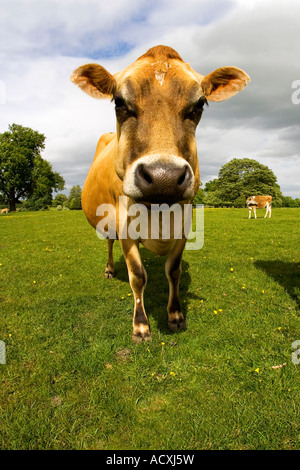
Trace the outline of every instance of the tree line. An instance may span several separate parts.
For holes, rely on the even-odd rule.
[[[72,188],[68,197],[60,192],[53,200],[53,192],[63,191],[65,187],[64,178],[57,172],[53,171],[51,164],[40,155],[45,148],[45,136],[37,131],[13,123],[6,132],[0,134],[0,206],[8,205],[10,211],[15,211],[17,207],[23,210],[34,210],[47,209],[51,206],[55,206],[59,210],[66,209],[81,209],[81,189],[78,184]],[[218,177],[206,183],[203,189],[201,184],[193,203],[215,207],[245,207],[246,197],[253,195],[271,195],[273,199],[273,205],[280,207],[300,207],[300,199],[282,195],[277,179],[272,170],[253,159],[245,158],[235,158],[221,167]]]
[[[271,169],[255,160],[247,158],[233,158],[231,161],[223,165],[219,172],[218,177],[206,183],[203,189],[201,184],[194,200],[194,204],[202,204],[213,207],[245,207],[246,198],[252,195],[271,195],[273,207],[300,207],[300,198],[293,199],[292,197],[282,195],[280,188],[277,182],[277,178]]]
[[[80,185],[76,185],[71,188],[70,192],[68,197],[64,194],[61,193],[57,194],[55,198],[53,199],[52,206],[57,208],[57,210],[67,209],[74,210],[80,210],[81,208],[81,189]]]

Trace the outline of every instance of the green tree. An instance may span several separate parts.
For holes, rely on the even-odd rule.
[[[27,127],[15,124],[11,124],[6,132],[0,134],[0,195],[9,206],[10,211],[16,211],[16,204],[22,199],[31,198],[35,201],[40,198],[43,198],[51,203],[52,195],[52,190],[62,189],[64,185],[64,179],[57,173],[53,172],[50,164],[39,155],[45,147],[45,136]]]
[[[251,195],[272,195],[275,205],[281,205],[282,196],[279,185],[277,183],[277,179],[272,170],[265,166],[255,160],[246,158],[240,159],[235,158],[223,165],[219,172],[218,179],[208,183],[206,186],[207,193],[206,194],[205,203],[209,204],[209,200],[213,205],[220,205],[240,207],[245,207],[246,198]]]
[[[221,206],[222,202],[220,198],[217,190],[218,188],[218,180],[216,177],[215,179],[210,181],[205,184],[204,191],[204,196],[203,201],[205,205],[212,206]]]
[[[218,179],[217,178],[215,179],[210,181],[205,184],[204,192],[206,193],[211,191],[211,192],[216,190],[217,188],[218,183]]]
[[[0,191],[9,206],[10,211],[16,211],[16,204],[20,198],[24,198],[32,193],[33,189],[33,181],[32,176],[35,159],[45,147],[45,136],[31,129],[13,123],[6,132],[0,134]]]
[[[217,207],[222,206],[224,205],[221,200],[217,191],[209,191],[209,192],[205,194],[204,200],[204,204],[208,206],[213,206]]]
[[[193,203],[194,204],[203,204],[203,200],[205,195],[204,191],[201,187],[201,181],[197,192],[194,198]]]
[[[76,185],[71,188],[68,200],[69,204],[69,208],[72,210],[77,210],[81,209],[81,190],[80,185]]]
[[[282,206],[285,207],[299,207],[299,205],[298,200],[300,203],[299,199],[295,199],[295,201],[292,197],[288,196],[283,196],[282,199]]]
[[[54,189],[54,191],[63,190],[65,182],[63,178],[57,172],[53,172],[51,164],[40,156],[36,156],[34,162],[34,166],[32,176],[33,184],[33,188],[31,196],[25,201],[24,206],[29,209],[34,210],[47,209],[52,203],[52,193]]]
[[[68,198],[65,194],[59,193],[55,196],[55,197],[52,203],[52,205],[56,207],[56,206],[60,205],[63,206],[63,205],[68,199]]]

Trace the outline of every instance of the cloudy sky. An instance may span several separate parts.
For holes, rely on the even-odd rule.
[[[299,127],[300,97],[300,2],[296,0],[0,0],[0,132],[6,131],[9,124],[15,123],[32,128],[46,135],[46,148],[43,155],[65,179],[67,191],[75,184],[83,184],[92,160],[98,139],[102,133],[115,130],[114,105],[109,102],[93,99],[72,84],[69,77],[74,69],[85,63],[97,62],[113,73],[120,71],[151,47],[160,44],[171,46],[198,72],[205,75],[221,66],[234,65],[246,71],[251,76],[251,83],[239,94],[227,101],[209,104],[197,129],[197,139],[201,178],[204,183],[218,176],[220,167],[234,157],[255,159],[271,168],[277,177],[283,194],[300,198],[300,131]]]

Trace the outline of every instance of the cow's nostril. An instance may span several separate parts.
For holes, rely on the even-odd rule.
[[[179,187],[181,185],[182,185],[185,179],[186,173],[186,168],[184,172],[179,178],[177,183]]]
[[[152,183],[152,179],[150,175],[147,171],[143,170],[143,178],[150,184]]]
[[[151,176],[150,176],[149,172],[148,172],[143,164],[140,164],[137,169],[138,177],[145,181],[149,184],[152,184],[153,181]]]
[[[174,163],[171,161],[169,167],[164,160],[156,162],[155,160],[146,163],[142,160],[135,168],[133,173],[134,179],[134,185],[140,194],[134,196],[135,199],[143,200],[149,202],[171,202],[184,199],[190,196],[192,189],[190,189],[192,180],[192,172],[188,164],[182,164],[181,158],[179,161]],[[125,183],[124,192],[128,195],[130,194],[131,188],[128,190]]]

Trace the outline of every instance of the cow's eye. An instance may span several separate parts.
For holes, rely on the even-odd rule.
[[[201,97],[197,102],[194,107],[194,109],[201,110],[203,109],[204,105],[204,104],[208,105],[207,100],[205,97]]]
[[[207,101],[205,97],[201,97],[194,105],[188,107],[185,112],[184,115],[184,119],[197,120],[199,121],[201,114],[203,110],[204,104],[207,104]]]
[[[128,106],[122,97],[118,96],[116,96],[114,100],[115,104],[115,109],[117,117],[119,121],[120,122],[124,122],[129,118],[133,117],[137,118],[137,113],[132,109],[132,105]]]
[[[126,107],[125,101],[122,98],[118,97],[116,97],[114,101],[115,101],[115,105],[116,109],[119,109],[124,107],[125,109]]]

